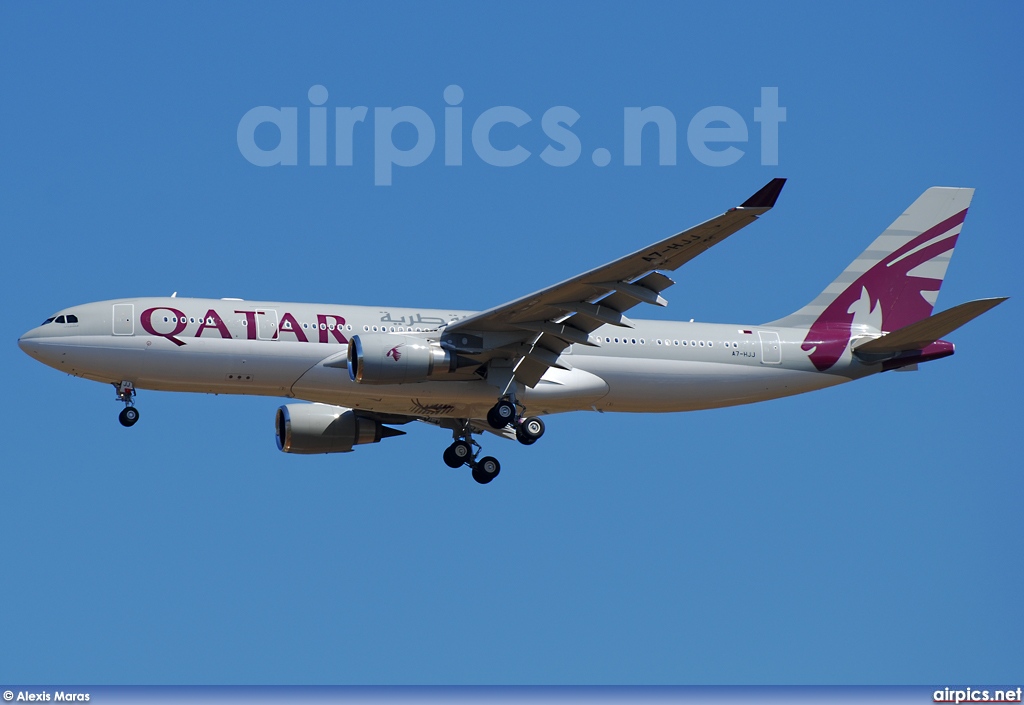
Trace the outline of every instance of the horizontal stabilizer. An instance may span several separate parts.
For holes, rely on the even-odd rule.
[[[924,319],[878,338],[856,346],[854,352],[874,355],[879,354],[893,354],[910,350],[920,350],[931,344],[1006,300],[1007,296],[970,301]]]

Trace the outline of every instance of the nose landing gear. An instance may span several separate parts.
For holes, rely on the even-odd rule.
[[[119,414],[118,419],[122,426],[131,427],[138,421],[139,413],[137,409],[129,406],[123,409]]]
[[[116,399],[124,403],[125,407],[119,414],[118,419],[122,426],[127,427],[133,426],[139,420],[139,411],[134,406],[134,398],[136,391],[133,385],[130,381],[126,380],[112,385],[116,388]]]

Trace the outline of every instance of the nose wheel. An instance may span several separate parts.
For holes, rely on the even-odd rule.
[[[139,420],[139,411],[135,408],[130,406],[123,409],[119,414],[118,419],[122,426],[127,427],[133,426]]]
[[[137,423],[139,416],[139,411],[134,406],[134,398],[136,391],[132,383],[128,381],[113,384],[116,390],[117,400],[124,403],[125,407],[119,414],[118,419],[121,425],[125,427],[130,427]]]

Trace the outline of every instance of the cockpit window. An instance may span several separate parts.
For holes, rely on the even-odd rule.
[[[76,325],[79,321],[77,316],[73,314],[68,314],[66,317],[66,322],[69,323],[76,323]]]
[[[56,317],[51,317],[47,319],[40,325],[46,325],[54,322]]]
[[[60,315],[62,316],[58,316],[55,320],[56,323],[65,323],[66,319],[64,315]]]

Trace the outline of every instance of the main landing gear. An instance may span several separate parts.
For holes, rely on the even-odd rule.
[[[518,441],[524,445],[531,445],[537,441],[545,433],[545,426],[542,420],[537,417],[530,417],[519,420],[516,425],[516,437]]]
[[[134,397],[136,393],[132,383],[128,381],[124,381],[112,384],[116,388],[117,400],[124,403],[125,407],[119,414],[118,419],[122,426],[127,427],[133,426],[139,420],[139,412],[134,406]]]
[[[500,472],[500,462],[492,456],[478,457],[483,448],[473,438],[474,431],[469,419],[456,421],[456,426],[447,425],[453,432],[453,443],[443,452],[443,460],[450,468],[458,468],[467,465],[471,468],[473,480],[481,484],[489,484]],[[490,409],[487,415],[488,423],[494,428],[500,430],[506,429],[510,424],[514,426],[516,439],[524,445],[532,445],[544,434],[545,426],[539,417],[521,417],[515,402],[508,399],[502,399]]]
[[[522,417],[513,397],[500,399],[487,413],[487,420],[491,427],[500,430],[510,425],[514,426],[517,440],[524,445],[532,445],[544,434],[545,426],[542,420],[537,417]]]
[[[500,472],[500,463],[493,457],[487,456],[477,459],[478,454],[482,451],[481,447],[472,437],[472,433],[468,429],[468,423],[461,431],[455,432],[455,441],[444,451],[443,458],[448,467],[457,468],[467,464],[471,469],[473,479],[480,484],[486,484],[492,481]]]
[[[511,401],[507,399],[501,399],[487,412],[487,420],[491,427],[497,429],[501,429],[514,421],[518,415],[516,405]]]

